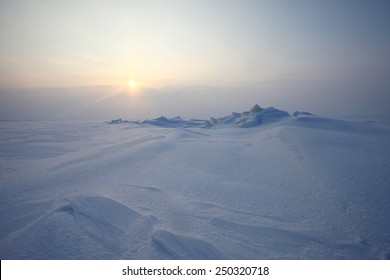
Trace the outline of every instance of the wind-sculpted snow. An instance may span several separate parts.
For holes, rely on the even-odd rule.
[[[97,122],[0,122],[0,259],[390,259],[389,219],[390,207],[390,122],[337,120],[304,113],[292,115],[277,109],[254,106],[252,110],[209,121],[195,120],[161,118],[148,122],[118,122],[115,126]]]
[[[141,218],[141,215],[137,212],[113,200],[102,197],[76,197],[68,199],[70,208],[66,207],[64,209],[68,209],[79,223],[83,223],[85,221],[92,222],[93,224],[106,230],[127,232],[134,222]]]
[[[120,118],[121,119],[117,119],[106,122],[106,124],[111,124],[109,125],[116,124],[129,124],[130,122],[131,121],[123,120]]]
[[[263,109],[255,105],[251,110],[246,112],[240,113],[232,113],[230,116],[216,119],[212,119],[212,123],[215,125],[223,125],[234,124],[234,125],[242,128],[246,128],[279,121],[290,117],[289,113],[271,107]]]
[[[241,113],[236,113],[234,112],[229,116],[218,118],[211,118],[211,120],[191,119],[184,119],[178,116],[172,118],[168,118],[164,116],[151,120],[139,121],[126,121],[119,119],[106,122],[108,124],[132,124],[145,125],[145,124],[162,127],[176,128],[183,127],[192,127],[209,128],[215,126],[221,126],[232,125],[243,128],[247,128],[279,121],[291,117],[287,112],[271,107],[263,109],[257,104],[248,111]],[[310,115],[310,113],[302,112],[303,115]]]
[[[204,120],[192,119],[187,120],[180,117],[168,118],[161,116],[161,117],[151,120],[146,120],[142,122],[142,124],[146,124],[163,127],[169,127],[173,128],[182,127],[206,127],[210,126],[209,122]]]
[[[157,230],[152,234],[152,238],[166,250],[175,259],[191,259],[195,260],[200,259],[222,259],[227,258],[221,252],[212,245],[204,241],[184,236],[177,235],[170,232],[161,230]]]

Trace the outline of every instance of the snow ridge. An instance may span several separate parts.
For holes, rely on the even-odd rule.
[[[162,127],[178,128],[181,127],[196,127],[207,128],[219,126],[233,125],[242,128],[247,128],[269,123],[276,122],[291,117],[289,113],[275,108],[274,107],[262,108],[257,104],[248,111],[240,113],[233,112],[231,115],[219,118],[211,118],[210,120],[190,119],[184,119],[179,116],[171,118],[168,118],[164,116],[151,120],[137,121],[130,121],[119,119],[106,122],[106,124],[122,124],[129,123],[141,125],[150,125]],[[309,113],[303,112],[299,114],[312,115]],[[295,117],[300,113],[297,111]]]

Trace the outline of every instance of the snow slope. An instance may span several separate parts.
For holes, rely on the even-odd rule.
[[[98,122],[0,122],[0,259],[390,259],[390,126],[379,122],[357,122],[323,118],[307,114],[298,114],[294,117],[278,109],[254,107],[250,111],[212,120],[187,120],[180,118],[162,118],[141,122],[116,121],[110,125]]]

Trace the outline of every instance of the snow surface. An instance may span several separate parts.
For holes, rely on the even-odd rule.
[[[0,259],[390,259],[390,125],[382,122],[348,121],[324,118],[305,113],[294,116],[274,108],[255,107],[248,111],[210,120],[188,120],[177,117],[143,121],[81,122],[0,122]]]

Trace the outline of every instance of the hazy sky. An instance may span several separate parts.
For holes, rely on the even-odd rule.
[[[148,118],[160,116],[209,117],[247,109],[255,103],[265,106],[273,106],[290,111],[303,110],[324,114],[384,113],[390,110],[390,1],[386,0],[325,0],[321,1],[277,0],[159,0],[153,1],[127,0],[0,0],[0,119],[57,119]],[[135,88],[128,87],[131,80],[135,82]]]

